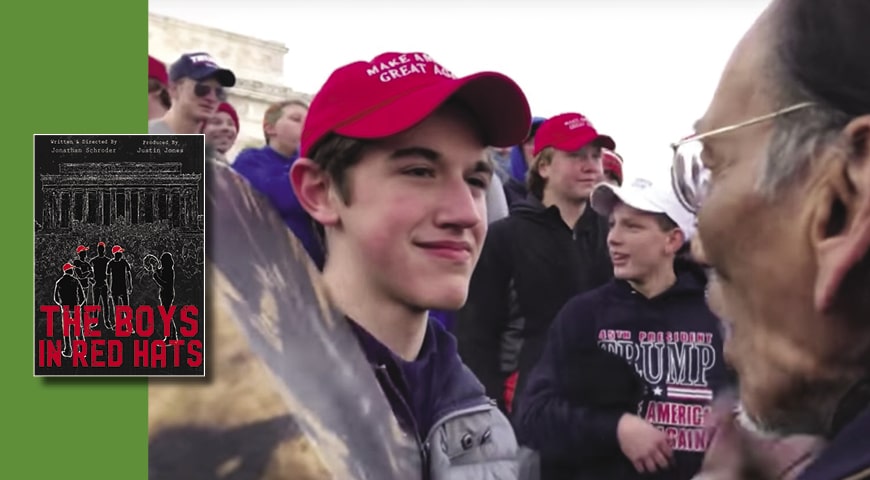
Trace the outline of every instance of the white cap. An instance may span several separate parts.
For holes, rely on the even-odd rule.
[[[696,217],[682,206],[669,184],[657,184],[648,178],[635,178],[630,182],[626,182],[621,188],[607,183],[601,183],[596,186],[591,194],[590,201],[592,208],[602,216],[609,217],[616,204],[621,202],[640,211],[666,214],[682,231],[687,242],[695,234]]]

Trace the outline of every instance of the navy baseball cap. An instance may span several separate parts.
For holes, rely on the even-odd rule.
[[[224,87],[231,87],[235,85],[236,78],[233,72],[229,69],[221,68],[210,54],[204,52],[184,53],[180,58],[171,65],[169,72],[169,77],[170,81],[177,81],[182,78],[190,78],[198,81],[213,77]]]

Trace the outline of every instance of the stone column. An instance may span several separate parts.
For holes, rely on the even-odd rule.
[[[109,218],[108,225],[114,225],[116,221],[117,213],[117,188],[110,188]]]
[[[132,224],[131,194],[131,191],[128,187],[124,189],[125,209],[124,213],[127,226]]]
[[[137,202],[137,223],[140,224],[144,223],[144,215],[145,209],[143,206],[143,202],[145,197],[144,192],[142,188],[138,188],[136,192]]]
[[[187,190],[183,188],[179,190],[180,217],[180,223],[182,227],[188,225],[189,207],[187,195]]]
[[[75,205],[74,192],[72,189],[66,189],[65,192],[68,199],[68,212],[67,210],[68,224],[71,226],[74,219],[74,209]]]
[[[187,223],[187,218],[189,207],[188,200],[185,194],[187,192],[182,188],[178,188],[179,204],[179,209],[180,217],[179,222],[181,226],[186,226],[188,222]]]
[[[52,219],[55,227],[60,227],[62,222],[62,209],[61,196],[59,191],[55,189],[52,189],[53,218]]]
[[[198,188],[191,188],[190,191],[189,197],[192,205],[190,215],[190,223],[196,225],[200,207],[198,199]]]
[[[172,221],[172,192],[167,188],[161,189],[163,197],[165,201],[166,207],[166,215],[163,217],[171,223]]]
[[[43,189],[43,202],[42,223],[43,229],[47,229],[51,228],[51,202],[50,193]]]
[[[82,223],[88,223],[89,215],[89,203],[90,189],[83,189],[83,202]]]
[[[158,192],[156,187],[151,189],[152,209],[152,222],[156,222],[159,221],[159,207]]]
[[[74,199],[74,193],[71,189],[67,189],[66,194],[69,200],[68,203],[69,207],[67,212],[68,226],[71,227],[73,223],[75,202]]]
[[[169,196],[172,200],[172,204],[175,208],[172,212],[172,225],[179,225],[179,217],[181,213],[181,199],[178,194],[178,187],[172,187],[172,190],[169,191]]]
[[[199,189],[194,186],[191,190],[191,201],[193,202],[193,206],[191,214],[191,219],[192,223],[197,224],[198,217],[201,212],[200,210],[201,206],[199,202],[199,196],[198,198]]]
[[[53,201],[51,191],[44,188],[43,191],[43,206],[44,204],[43,213],[43,228],[51,228],[52,226],[53,214],[52,216]]]
[[[97,189],[96,194],[96,210],[95,214],[96,216],[95,220],[97,225],[103,225],[103,213],[104,193],[102,189]]]

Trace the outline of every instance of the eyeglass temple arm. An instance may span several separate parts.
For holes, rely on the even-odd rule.
[[[732,131],[762,122],[790,112],[811,106],[815,103],[811,102],[802,102],[762,116],[753,118],[740,123],[723,127],[702,133],[689,136],[676,142],[671,144],[671,148],[675,149],[686,143],[703,139],[712,136]]]

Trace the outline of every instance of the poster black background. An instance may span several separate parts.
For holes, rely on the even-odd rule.
[[[130,305],[134,308],[139,305],[150,305],[156,310],[159,303],[158,286],[143,262],[148,254],[159,259],[164,252],[172,253],[175,266],[175,285],[176,325],[181,326],[178,316],[182,305],[195,305],[199,312],[200,327],[194,339],[204,340],[204,278],[203,274],[204,226],[202,222],[183,228],[170,221],[135,223],[132,218],[119,224],[101,225],[91,222],[74,222],[61,228],[47,228],[42,217],[44,197],[41,175],[59,174],[61,163],[91,163],[152,164],[181,163],[181,174],[198,174],[196,205],[198,216],[204,214],[204,140],[202,135],[35,135],[34,140],[34,293],[35,297],[34,348],[34,373],[38,376],[203,376],[205,371],[204,364],[196,368],[188,368],[185,355],[181,355],[182,365],[174,369],[170,360],[164,368],[133,368],[133,337],[122,338],[124,358],[122,367],[108,368],[73,366],[71,358],[62,357],[62,367],[39,368],[38,340],[46,338],[45,314],[40,314],[39,305],[53,305],[54,284],[63,274],[62,265],[77,258],[75,250],[79,244],[89,247],[86,259],[90,261],[97,255],[97,242],[106,242],[106,256],[111,256],[110,248],[116,244],[125,248],[124,257],[131,266],[133,284]],[[169,153],[164,146],[159,154],[145,151],[155,148],[146,143],[157,140],[177,142],[182,153]],[[164,338],[158,313],[154,333],[151,337],[154,341]],[[113,145],[84,145],[82,140],[115,140]],[[101,320],[99,327],[103,339],[115,339],[114,332],[105,328]],[[165,186],[142,175],[142,183],[151,187]],[[113,153],[87,153],[88,149],[114,149]],[[60,317],[56,316],[55,331],[60,332]],[[68,153],[70,148],[81,149],[81,153]],[[171,347],[166,356],[171,359],[174,354]],[[54,341],[62,339],[55,333]],[[180,353],[185,354],[187,348],[182,348]],[[203,357],[207,360],[203,347]]]

